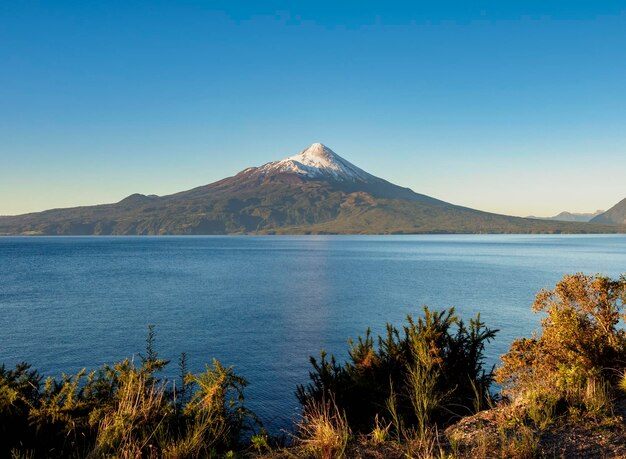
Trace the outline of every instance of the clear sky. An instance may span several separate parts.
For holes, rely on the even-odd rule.
[[[295,154],[314,142],[321,142],[361,168],[403,186],[457,204],[511,215],[552,215],[564,210],[583,212],[608,208],[626,196],[626,1],[431,1],[427,2],[223,1],[0,1],[0,214],[16,214],[50,208],[115,202],[132,193],[167,194],[209,183],[246,168]]]

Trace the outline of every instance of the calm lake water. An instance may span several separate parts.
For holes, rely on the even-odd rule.
[[[369,325],[376,332],[383,332],[386,321],[401,325],[407,313],[419,314],[424,303],[434,308],[456,307],[462,317],[471,318],[479,311],[488,326],[502,330],[488,349],[489,364],[496,363],[512,339],[532,333],[540,319],[529,310],[536,290],[553,285],[563,274],[581,271],[616,276],[626,271],[626,236],[429,235],[425,236],[157,237],[74,237],[0,238],[0,361],[10,366],[25,359],[46,375],[58,375],[136,355],[144,350],[147,324],[155,324],[159,355],[172,360],[167,372],[175,377],[180,352],[188,353],[190,371],[200,372],[214,356],[250,381],[246,394],[248,404],[272,430],[289,427],[298,407],[294,395],[296,384],[308,382],[309,357],[324,349],[344,359],[348,338],[362,334]]]

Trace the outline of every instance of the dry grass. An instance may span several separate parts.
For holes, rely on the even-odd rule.
[[[445,459],[452,456],[442,447],[439,438],[439,433],[436,427],[432,427],[424,430],[411,430],[406,432],[406,437],[403,444],[405,455],[408,459]]]
[[[323,459],[339,459],[345,457],[346,450],[351,433],[345,414],[337,406],[333,397],[319,401],[310,400],[304,408],[301,420],[297,424],[297,441],[306,452],[316,458]]]
[[[155,449],[158,431],[167,415],[167,406],[165,402],[165,387],[149,381],[145,374],[132,368],[125,374],[116,396],[116,402],[113,410],[105,414],[100,422],[94,450],[91,457],[99,457],[112,454],[120,458],[133,458],[147,455],[152,456],[151,451]]]
[[[450,453],[450,457],[481,459],[499,458],[506,459],[530,459],[538,456],[540,451],[540,437],[538,432],[532,428],[525,426],[518,426],[512,427],[502,426],[498,426],[493,429],[487,429],[479,430],[473,437],[470,443],[454,442],[454,448]]]

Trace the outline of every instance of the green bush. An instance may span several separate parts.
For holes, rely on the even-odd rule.
[[[350,340],[349,360],[344,364],[338,364],[335,358],[322,352],[320,360],[310,358],[313,369],[310,373],[311,382],[305,386],[298,386],[296,396],[305,407],[312,400],[320,401],[331,394],[340,410],[345,410],[350,426],[356,431],[371,432],[375,425],[376,416],[385,413],[388,421],[393,422],[397,430],[402,426],[416,426],[423,431],[430,423],[445,424],[456,418],[466,415],[485,405],[489,397],[489,389],[492,379],[491,372],[484,369],[484,345],[495,337],[497,330],[487,329],[478,316],[470,322],[468,328],[453,310],[433,311],[424,306],[424,314],[416,321],[409,315],[402,332],[388,323],[385,335],[374,338],[369,328],[364,337],[358,337],[356,342]]]
[[[137,367],[129,358],[86,375],[84,370],[75,375],[63,375],[61,379],[48,378],[42,386],[42,377],[26,364],[19,364],[13,371],[0,366],[0,457],[8,457],[17,451],[36,457],[208,457],[239,448],[241,433],[258,425],[258,420],[244,405],[244,389],[248,382],[235,374],[232,368],[223,367],[216,361],[201,374],[193,375],[186,371],[183,357],[181,366],[184,380],[177,389],[174,383],[158,378],[158,373],[169,363],[159,358],[154,349],[154,330],[150,326],[145,354]]]

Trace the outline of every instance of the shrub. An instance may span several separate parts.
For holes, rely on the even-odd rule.
[[[479,317],[470,321],[469,328],[456,315],[453,308],[446,311],[432,311],[425,307],[423,316],[416,321],[409,315],[402,332],[388,323],[386,335],[377,337],[377,347],[370,330],[355,342],[350,340],[349,360],[343,365],[338,364],[335,358],[322,352],[320,360],[311,357],[313,369],[310,373],[311,384],[297,387],[297,397],[305,407],[312,400],[319,401],[332,394],[340,410],[345,410],[350,426],[356,430],[366,433],[371,432],[375,424],[376,416],[388,407],[390,419],[397,431],[404,426],[418,425],[423,432],[429,423],[446,423],[456,417],[470,413],[475,404],[476,392],[481,400],[487,401],[492,372],[486,372],[483,367],[485,344],[494,338],[496,331],[485,327]]]
[[[626,361],[626,331],[617,325],[624,316],[624,303],[626,299],[626,277],[614,280],[599,275],[591,276],[580,274],[568,275],[558,282],[554,290],[542,290],[537,294],[532,311],[547,313],[543,320],[541,333],[532,337],[514,340],[508,353],[502,357],[502,365],[495,372],[496,381],[503,385],[503,393],[515,400],[523,401],[529,393],[539,392],[561,399],[569,405],[586,405],[592,410],[599,410],[605,403],[604,381],[618,383],[617,369],[623,368]]]
[[[30,425],[28,418],[31,408],[37,405],[40,397],[40,387],[42,378],[37,371],[31,369],[30,365],[22,362],[12,370],[7,369],[4,365],[0,366],[0,456],[8,456],[10,451],[22,443],[33,443],[34,431]]]
[[[205,372],[197,375],[187,374],[185,384],[195,390],[190,400],[184,408],[183,415],[201,425],[205,426],[205,433],[206,449],[213,448],[228,448],[236,446],[242,431],[252,429],[253,423],[258,423],[258,418],[244,406],[244,389],[248,384],[245,379],[235,374],[232,367],[226,368],[214,359],[212,368],[207,365]]]
[[[85,369],[74,375],[63,375],[61,379],[48,378],[42,388],[41,377],[26,364],[19,364],[13,371],[0,366],[0,457],[24,453],[34,457],[207,457],[237,448],[242,430],[255,427],[259,420],[244,406],[244,388],[248,382],[235,374],[232,368],[223,367],[216,361],[201,374],[193,375],[185,370],[185,359],[180,359],[185,380],[178,391],[172,382],[159,378],[157,373],[169,363],[159,358],[153,347],[154,331],[150,326],[145,354],[138,367],[129,358],[86,375]]]

